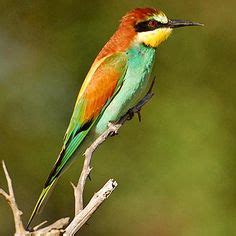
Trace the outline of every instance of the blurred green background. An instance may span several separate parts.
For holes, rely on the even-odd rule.
[[[236,164],[235,129],[236,81],[235,77],[236,39],[236,4],[235,0],[221,1],[206,0],[192,1],[111,0],[107,1],[5,1],[0,2],[0,158],[5,160],[13,181],[19,207],[24,211],[23,217],[26,222],[62,144],[62,139],[70,117],[79,88],[91,64],[99,51],[115,30],[121,16],[134,7],[150,6],[160,8],[171,18],[182,18],[206,23],[204,28],[187,28],[176,30],[167,42],[158,49],[157,62],[155,73],[158,78],[154,99],[142,110],[143,122],[139,123],[137,118],[127,123],[122,129],[119,136],[109,139],[95,154],[93,163],[92,182],[88,181],[86,187],[86,201],[110,178],[116,179],[119,184],[118,188],[94,215],[86,226],[80,231],[80,235],[174,236],[210,236],[235,235],[236,231]],[[72,167],[62,178],[38,221],[48,219],[52,221],[61,217],[73,215],[73,195],[70,181],[76,182],[81,169],[82,158],[78,158]],[[1,197],[0,204],[0,235],[11,235],[14,230],[11,212],[5,201]],[[0,170],[0,185],[6,188],[4,176]]]

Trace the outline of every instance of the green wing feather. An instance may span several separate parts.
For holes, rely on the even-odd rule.
[[[89,132],[93,125],[99,117],[99,115],[90,120],[88,120],[85,122],[81,121],[83,114],[85,110],[86,103],[82,96],[76,103],[72,117],[65,136],[62,150],[47,180],[36,204],[34,209],[28,222],[27,227],[28,228],[34,217],[40,210],[45,203],[48,198],[50,191],[57,181],[58,177],[62,174],[63,171],[70,161],[72,156],[83,141]],[[111,55],[104,60],[93,74],[96,78],[96,72],[100,67],[105,65],[109,68],[117,69],[119,73],[119,79],[116,85],[113,95],[109,98],[108,98],[101,111],[100,116],[104,110],[117,93],[122,85],[123,79],[125,75],[127,68],[127,58],[125,54],[120,52]]]

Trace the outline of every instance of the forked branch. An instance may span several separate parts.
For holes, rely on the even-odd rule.
[[[24,235],[26,232],[23,225],[21,218],[22,213],[18,208],[15,198],[12,183],[12,181],[10,177],[5,164],[3,160],[2,163],[3,169],[6,177],[8,188],[8,192],[10,193],[6,193],[3,189],[0,189],[0,193],[3,197],[4,196],[8,203],[11,208],[13,214],[15,226],[15,235]]]

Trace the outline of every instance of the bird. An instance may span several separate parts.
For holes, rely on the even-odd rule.
[[[43,189],[35,206],[28,222],[27,228],[29,227],[34,217],[40,210],[59,178],[70,165],[75,158],[77,152],[81,152],[85,151],[85,145],[94,140],[106,130],[109,123],[119,120],[127,111],[135,105],[148,89],[151,82],[151,73],[155,59],[158,46],[167,39],[175,28],[190,26],[201,26],[203,24],[186,20],[178,20],[168,19],[166,15],[159,9],[146,7],[133,9],[123,16],[117,29],[113,35],[101,50],[95,59],[80,89],[68,127],[65,134],[61,151],[44,185]]]

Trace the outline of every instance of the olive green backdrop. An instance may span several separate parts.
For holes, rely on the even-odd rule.
[[[99,51],[115,30],[122,15],[134,7],[146,6],[159,7],[171,18],[182,18],[206,23],[204,28],[186,28],[175,30],[169,40],[158,48],[156,73],[158,79],[153,100],[142,111],[143,122],[139,123],[137,118],[125,124],[119,136],[109,139],[95,154],[93,162],[92,182],[88,181],[86,187],[86,201],[110,178],[116,179],[119,184],[117,189],[94,215],[86,226],[80,231],[80,235],[105,236],[103,235],[157,236],[209,236],[236,235],[236,210],[235,121],[236,89],[235,69],[236,47],[236,19],[235,14],[236,4],[235,0],[221,1],[206,0],[190,1],[113,0],[107,1],[6,1],[0,1],[0,159],[4,159],[12,177],[19,207],[24,211],[23,217],[26,222],[62,144],[62,139],[70,117],[79,88],[91,64]],[[80,157],[61,179],[45,210],[37,221],[48,219],[52,221],[61,217],[73,215],[73,195],[70,181],[76,182],[80,173],[82,158]],[[5,201],[1,197],[0,204],[0,235],[11,235],[14,230],[11,212]],[[4,176],[1,169],[0,174],[0,185],[6,187]]]

